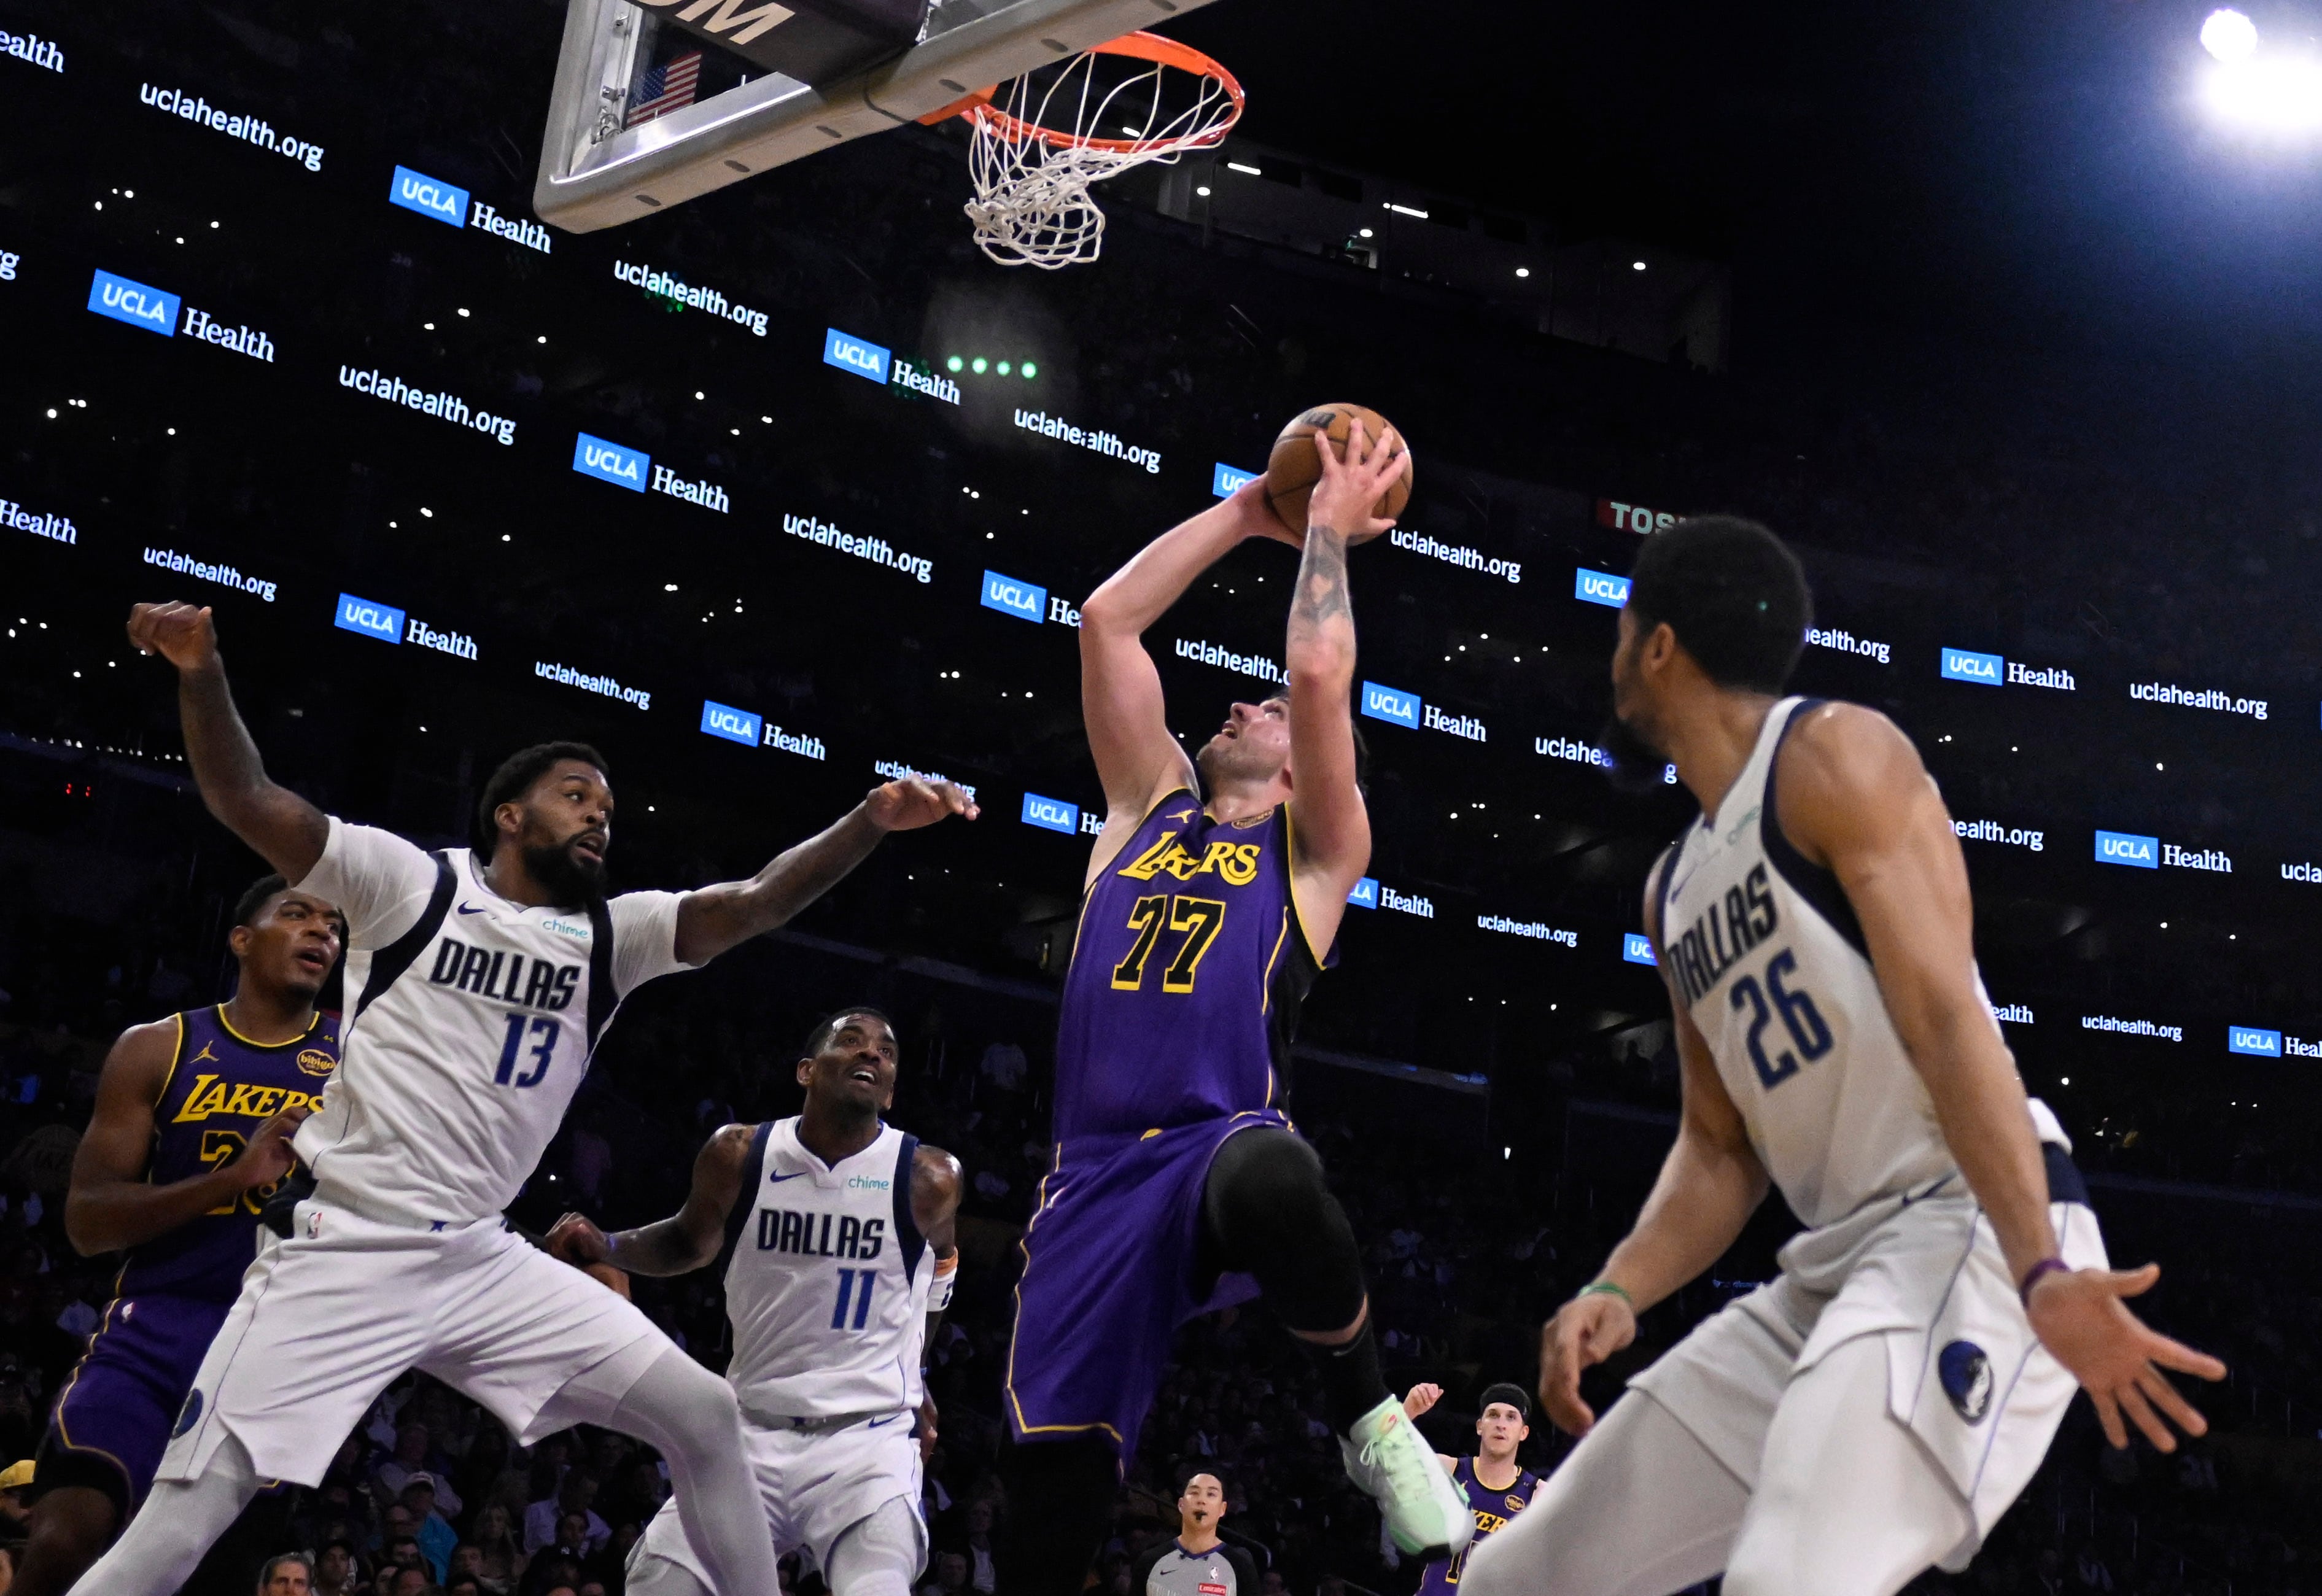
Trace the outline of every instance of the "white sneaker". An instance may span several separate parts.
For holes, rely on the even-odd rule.
[[[1339,1438],[1348,1477],[1377,1501],[1390,1536],[1400,1551],[1428,1562],[1456,1555],[1467,1547],[1476,1528],[1473,1512],[1402,1405],[1391,1396],[1357,1420],[1350,1436]]]

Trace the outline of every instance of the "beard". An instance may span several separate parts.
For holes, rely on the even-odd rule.
[[[569,845],[538,844],[525,847],[522,853],[527,869],[535,878],[562,902],[590,906],[602,902],[607,896],[608,876],[602,862],[584,859],[571,852]]]
[[[1604,767],[1608,780],[1618,791],[1635,794],[1649,793],[1663,786],[1667,757],[1616,713],[1609,716],[1597,740],[1597,746],[1610,762]]]

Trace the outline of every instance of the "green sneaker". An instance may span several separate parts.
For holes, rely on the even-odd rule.
[[[1357,1421],[1350,1435],[1339,1439],[1348,1477],[1378,1502],[1389,1535],[1400,1551],[1429,1562],[1458,1554],[1469,1545],[1476,1526],[1472,1509],[1452,1482],[1434,1452],[1396,1400],[1390,1396]]]

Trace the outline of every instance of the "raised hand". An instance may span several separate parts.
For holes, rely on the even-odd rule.
[[[126,625],[129,641],[144,655],[160,654],[183,672],[216,664],[218,653],[211,608],[173,601],[156,604],[135,604]]]
[[[1359,417],[1351,420],[1342,461],[1334,451],[1326,432],[1313,433],[1321,476],[1311,493],[1307,518],[1309,526],[1326,526],[1339,534],[1349,545],[1380,535],[1393,527],[1394,520],[1372,514],[1391,485],[1405,468],[1405,452],[1399,440],[1372,439]]]
[[[1595,1291],[1579,1296],[1566,1304],[1543,1327],[1539,1391],[1546,1413],[1559,1427],[1577,1437],[1593,1427],[1596,1416],[1580,1396],[1581,1373],[1629,1345],[1636,1332],[1635,1316],[1626,1299],[1612,1291]]]
[[[2159,1452],[2173,1452],[2177,1443],[2168,1420],[2193,1437],[2207,1433],[2207,1418],[2178,1392],[2163,1370],[2174,1370],[2214,1382],[2226,1375],[2225,1363],[2147,1327],[2126,1308],[2124,1299],[2142,1294],[2159,1279],[2159,1265],[2149,1263],[2135,1271],[2058,1270],[2043,1275],[2033,1286],[2025,1304],[2032,1325],[2042,1342],[2089,1394],[2107,1438],[2116,1448],[2128,1445],[2124,1412]]]
[[[974,821],[981,812],[979,807],[954,784],[912,777],[888,782],[871,790],[864,803],[868,818],[879,830],[888,832],[915,829],[932,825],[955,815]]]
[[[1431,1382],[1422,1382],[1413,1386],[1403,1399],[1403,1407],[1407,1417],[1415,1419],[1428,1411],[1440,1400],[1444,1391],[1440,1385]]]

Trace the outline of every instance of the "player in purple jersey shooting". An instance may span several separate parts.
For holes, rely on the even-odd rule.
[[[127,1250],[125,1262],[90,1348],[64,1387],[39,1449],[27,1549],[12,1591],[23,1596],[60,1596],[96,1559],[144,1496],[201,1360],[258,1247],[260,1208],[294,1162],[289,1138],[310,1112],[338,1061],[336,1017],[318,1014],[315,1003],[340,955],[345,928],[335,907],[286,887],[279,874],[259,880],[238,903],[228,941],[240,973],[227,1002],[128,1028],[104,1062],[92,1119],[77,1149],[65,1209],[67,1235],[83,1256]],[[247,1588],[249,1558],[230,1534],[211,1564],[232,1563],[235,1596]],[[187,1588],[208,1590],[206,1565]]]
[[[1177,1325],[1261,1292],[1315,1358],[1350,1475],[1378,1500],[1390,1532],[1405,1551],[1431,1559],[1465,1547],[1474,1518],[1383,1381],[1355,1237],[1314,1154],[1281,1112],[1281,1075],[1304,993],[1330,956],[1348,898],[1371,850],[1350,704],[1357,648],[1345,568],[1348,543],[1387,530],[1369,511],[1405,461],[1357,427],[1341,462],[1324,441],[1303,539],[1281,525],[1256,482],[1155,540],[1087,600],[1081,625],[1084,722],[1110,813],[1088,866],[1082,917],[1060,1013],[1052,1166],[1023,1242],[1025,1263],[1005,1389],[1012,1434],[1009,1582],[1025,1596],[1067,1596],[1081,1590]],[[1192,762],[1169,732],[1159,672],[1140,638],[1208,568],[1245,540],[1266,535],[1303,548],[1285,643],[1286,695],[1238,705]]]

